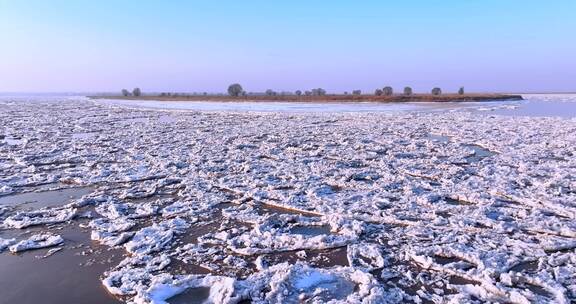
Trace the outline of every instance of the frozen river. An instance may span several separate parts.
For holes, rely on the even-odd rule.
[[[166,101],[104,100],[98,101],[104,104],[155,109],[184,110],[213,111],[256,112],[328,113],[349,112],[392,113],[417,112],[444,112],[457,111],[488,112],[501,115],[522,116],[543,116],[576,117],[576,94],[565,94],[553,95],[533,94],[531,95],[524,95],[525,101],[460,102],[445,102],[441,103],[427,102],[382,103],[366,102],[343,103],[335,102],[328,103],[280,102],[217,102],[211,101],[207,102],[195,101]]]
[[[576,301],[576,95],[525,95],[526,101],[448,104],[322,104],[93,101],[80,97],[0,98],[0,303],[251,303],[483,303],[487,302],[528,303],[568,303]]]

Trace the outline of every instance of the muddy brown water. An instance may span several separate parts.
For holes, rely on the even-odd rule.
[[[0,197],[0,205],[19,207],[19,209],[37,209],[47,207],[61,206],[70,203],[71,200],[80,198],[85,195],[90,194],[94,189],[91,187],[76,187],[74,188],[69,188],[51,191],[31,192],[13,194]]]
[[[18,241],[25,239],[34,234],[47,232],[60,235],[65,239],[63,245],[55,247],[26,251],[16,254],[11,254],[7,249],[0,254],[0,304],[17,303],[25,304],[40,303],[120,303],[120,301],[108,293],[103,286],[100,279],[103,273],[119,263],[123,259],[124,251],[120,249],[111,250],[90,240],[90,231],[79,228],[79,224],[89,220],[79,219],[67,223],[52,225],[43,225],[22,229],[0,230],[0,238],[14,238]],[[0,197],[0,204],[17,208],[9,213],[24,209],[34,209],[64,205],[93,191],[92,187],[79,187],[51,191],[31,192],[11,195]],[[63,248],[50,256],[43,258],[51,248]]]
[[[0,237],[16,237],[20,239],[32,234],[48,230],[55,234],[61,235],[64,239],[63,249],[46,258],[38,258],[47,254],[49,248],[27,251],[17,254],[13,254],[7,251],[0,254],[0,304],[17,303],[23,304],[42,303],[80,303],[95,304],[122,303],[106,291],[101,282],[100,278],[103,273],[119,263],[123,258],[123,249],[110,250],[91,241],[89,232],[78,228],[78,221],[55,228],[35,227],[30,229],[14,231],[3,231]]]

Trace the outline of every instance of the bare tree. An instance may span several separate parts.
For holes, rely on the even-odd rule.
[[[302,91],[300,90],[296,90],[295,93],[297,96],[301,96],[302,95]]]
[[[374,94],[377,96],[382,96],[383,94],[383,90],[379,89],[376,89]]]
[[[460,95],[464,95],[465,91],[464,93],[464,87],[460,87],[458,91],[459,96]]]
[[[392,96],[393,94],[393,88],[389,86],[387,86],[382,89],[384,95],[387,96]]]
[[[132,93],[134,97],[135,96],[137,97],[140,96],[141,96],[141,92],[140,88],[134,88]]]
[[[123,96],[129,96],[132,94],[126,89],[122,89],[122,91],[121,91]]]
[[[317,96],[322,96],[326,95],[326,91],[324,89],[320,88],[315,88],[317,89],[312,89],[312,95]]]
[[[404,95],[409,96],[413,95],[413,91],[411,87],[406,86],[404,89]]]
[[[361,90],[353,90],[352,93],[354,95],[361,95]]]
[[[237,83],[234,83],[229,86],[227,91],[230,96],[237,97],[243,92],[243,89],[241,85]]]
[[[265,92],[266,95],[269,96],[274,96],[278,94],[274,91],[275,90],[270,89],[267,89]]]
[[[434,95],[437,96],[442,94],[442,92],[440,88],[438,87],[434,87],[436,88],[433,88],[431,92],[433,96]]]

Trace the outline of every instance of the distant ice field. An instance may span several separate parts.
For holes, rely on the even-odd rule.
[[[446,102],[442,103],[426,102],[380,103],[366,102],[344,103],[333,102],[327,103],[283,102],[230,102],[174,101],[124,100],[98,100],[104,104],[148,108],[172,110],[226,111],[247,112],[309,112],[313,113],[324,112],[332,113],[337,112],[382,112],[387,113],[410,112],[464,111],[468,111],[513,116],[543,116],[576,117],[576,94],[559,94],[553,95],[533,94],[531,95],[523,95],[525,101],[502,101],[478,102]]]

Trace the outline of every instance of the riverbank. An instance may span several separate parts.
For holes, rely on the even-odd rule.
[[[471,101],[475,102],[486,101],[506,101],[523,100],[522,95],[494,94],[468,94],[464,95],[452,94],[435,95],[425,94],[383,96],[369,95],[343,95],[308,96],[284,95],[271,96],[257,95],[236,97],[225,95],[188,95],[166,96],[151,95],[139,96],[89,96],[90,98],[97,99],[143,100],[170,101],[204,101],[227,102],[311,102],[467,102]]]

